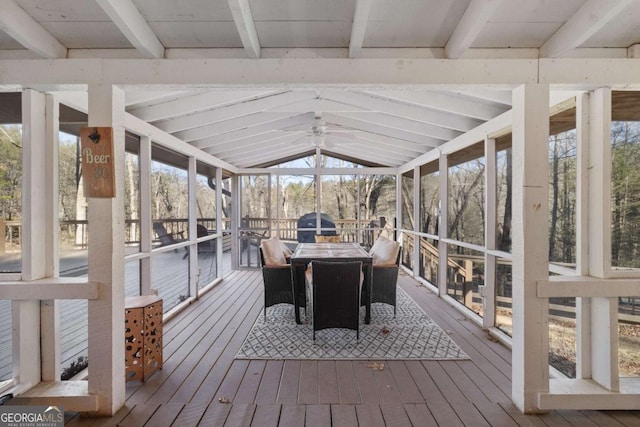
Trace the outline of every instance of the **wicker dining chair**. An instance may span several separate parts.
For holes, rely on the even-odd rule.
[[[312,266],[312,307],[313,338],[315,342],[316,331],[331,328],[348,328],[356,331],[356,336],[359,341],[359,306],[362,278],[362,262],[329,262],[313,261]]]
[[[394,314],[394,319],[396,316],[396,307],[397,281],[399,269],[399,264],[401,257],[401,248],[400,248],[394,265],[373,265],[372,284],[372,292],[371,303],[385,303],[393,306]]]
[[[394,318],[396,317],[397,297],[397,281],[402,250],[402,247],[398,246],[397,254],[394,263],[384,264],[373,264],[372,272],[371,303],[385,303],[393,306],[394,314]],[[363,292],[361,299],[361,307],[366,304],[367,295]]]
[[[262,245],[259,249],[260,259],[264,285],[264,317],[266,321],[266,309],[276,304],[285,303],[294,304],[291,271],[290,265],[265,265],[265,259]]]

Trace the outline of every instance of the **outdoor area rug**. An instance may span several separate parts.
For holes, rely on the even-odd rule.
[[[243,344],[236,358],[241,359],[300,359],[403,360],[413,359],[426,360],[444,360],[467,359],[469,358],[450,338],[399,286],[397,292],[397,316],[393,318],[393,306],[377,303],[372,304],[371,324],[367,325],[361,320],[359,342],[356,338],[356,331],[347,329],[327,329],[316,331],[316,340],[313,342],[313,330],[310,321],[300,325],[295,323],[293,305],[287,304],[279,304],[268,308],[266,322],[262,311]],[[361,319],[364,319],[364,307],[361,307]]]

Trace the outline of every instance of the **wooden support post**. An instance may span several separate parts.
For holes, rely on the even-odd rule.
[[[589,276],[589,179],[589,120],[590,110],[589,105],[590,95],[585,93],[576,96],[576,123],[577,151],[576,228],[576,274],[583,276]],[[592,343],[591,334],[591,298],[577,298],[576,299],[576,379],[582,379],[591,378],[591,347]]]
[[[415,166],[413,172],[413,210],[412,214],[414,219],[414,232],[413,236],[414,242],[412,258],[413,258],[413,277],[420,277],[420,237],[417,233],[421,231],[420,218],[420,166]]]
[[[216,166],[216,193],[215,197],[216,203],[216,232],[222,235],[216,240],[216,252],[217,276],[222,279],[223,275],[223,241],[224,237],[223,232],[223,228],[222,189],[222,168]]]
[[[42,239],[48,233],[45,214],[47,206],[45,197],[35,188],[48,189],[46,178],[46,154],[45,95],[27,88],[22,94],[23,146],[22,154],[23,172],[22,210],[23,218],[21,238],[22,250],[22,278],[26,281],[44,278],[46,274],[46,251]],[[33,386],[41,382],[40,301],[36,300],[16,301],[12,302],[13,330],[13,375],[19,383]]]
[[[485,138],[484,148],[486,165],[485,170],[485,204],[486,208],[485,233],[485,245],[488,251],[496,249],[497,206],[497,169],[496,146],[495,139]],[[483,328],[490,328],[495,326],[496,279],[497,263],[496,256],[485,253],[484,283],[481,294],[483,297]]]
[[[139,173],[140,181],[139,185],[140,197],[140,226],[141,252],[150,254],[152,250],[152,246],[153,234],[152,230],[151,193],[151,158],[152,144],[149,136],[140,136],[139,164]],[[151,279],[152,275],[152,256],[140,258],[140,295],[149,295],[153,294]]]
[[[464,278],[462,286],[462,298],[463,304],[467,307],[471,308],[473,300],[473,262],[470,260],[464,260]]]
[[[442,239],[447,238],[448,220],[448,157],[444,154],[439,157],[439,187],[440,207],[439,224],[438,228],[439,234],[438,251],[439,255],[438,270],[438,287],[439,295],[443,296],[447,294],[448,266],[448,246]]]
[[[232,235],[231,244],[231,266],[232,270],[238,269],[239,265],[240,250],[241,248],[239,244],[239,222],[241,217],[240,208],[240,198],[239,181],[240,183],[239,176],[235,175],[229,179],[231,179],[231,191],[232,195],[231,200],[231,237]]]
[[[547,392],[549,387],[548,356],[548,300],[537,297],[537,280],[546,280],[548,276],[548,153],[549,121],[549,86],[544,84],[526,84],[514,89],[513,97],[513,282],[512,401],[524,413],[538,413],[538,392]]]
[[[115,181],[115,198],[91,198],[88,202],[89,241],[88,248],[88,281],[99,283],[99,299],[89,300],[88,312],[89,340],[89,373],[88,392],[99,397],[97,415],[113,415],[124,404],[125,396],[124,331],[124,192],[124,91],[111,85],[89,84],[89,126],[113,128],[114,165]]]
[[[196,192],[197,182],[196,159],[193,155],[188,158],[188,169],[187,173],[188,187],[188,238],[191,243],[197,239],[197,223]],[[189,296],[193,297],[198,295],[198,284],[200,275],[199,271],[197,249],[197,244],[192,244],[187,248],[189,256],[188,262],[189,282],[188,284]]]
[[[45,174],[45,205],[44,217],[47,231],[45,238],[45,277],[59,277],[59,228],[58,224],[59,202],[58,190],[59,138],[59,102],[51,95],[46,95],[45,119],[46,137],[46,156],[47,160]],[[41,326],[42,381],[59,381],[61,374],[61,355],[59,306],[60,302],[55,300],[41,301]]]
[[[589,175],[588,179],[589,209],[588,217],[589,227],[589,272],[592,277],[608,278],[611,272],[611,188],[611,145],[610,140],[611,118],[611,89],[602,88],[594,91],[590,97],[589,109],[590,113],[589,126]],[[618,298],[591,298],[591,372],[592,379],[611,391],[619,391],[618,342]]]

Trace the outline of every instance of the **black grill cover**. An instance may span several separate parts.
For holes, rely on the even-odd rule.
[[[297,223],[298,231],[297,235],[299,243],[311,243],[315,242],[316,224],[316,212],[308,213],[299,218]],[[326,214],[322,213],[321,216],[321,228],[335,228],[335,224],[331,218]],[[324,230],[320,233],[323,235],[329,235],[333,236],[337,235],[336,230]],[[307,231],[302,231],[303,228],[310,228],[313,230]]]

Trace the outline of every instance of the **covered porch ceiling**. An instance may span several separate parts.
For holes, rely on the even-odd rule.
[[[30,59],[54,59],[51,69],[31,69],[25,73],[34,76],[33,84],[11,82],[12,70],[0,68],[0,89],[11,92],[27,86],[46,91],[86,92],[86,84],[72,72],[90,73],[90,58],[117,62],[97,68],[96,73],[122,73],[119,81],[126,92],[126,112],[240,169],[269,165],[314,152],[317,147],[338,157],[356,159],[368,166],[399,167],[511,109],[511,89],[520,82],[539,81],[539,59],[570,58],[624,59],[638,56],[640,4],[637,0],[406,0],[399,3],[380,0],[277,0],[183,0],[3,0],[0,18],[0,63],[41,64]],[[399,81],[416,83],[395,85],[394,73],[402,76]],[[279,72],[282,77],[280,84],[272,84]],[[139,60],[153,60],[141,68]],[[287,84],[287,75],[297,76]],[[446,80],[457,84],[437,84]],[[62,78],[64,68],[70,77]]]

